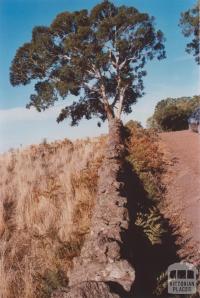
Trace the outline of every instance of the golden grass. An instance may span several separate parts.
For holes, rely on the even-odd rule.
[[[20,150],[13,150],[0,156],[0,171],[1,175],[0,182],[0,278],[1,282],[0,293],[0,298],[21,297],[49,297],[52,291],[58,287],[67,285],[67,271],[71,264],[72,258],[79,253],[85,235],[89,229],[91,214],[95,196],[97,181],[97,172],[103,156],[104,138],[96,139],[89,139],[72,143],[66,139],[62,142],[46,143]]]

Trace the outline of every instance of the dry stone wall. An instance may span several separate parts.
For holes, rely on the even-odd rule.
[[[115,120],[110,124],[109,131],[109,136],[106,149],[105,158],[99,170],[99,177],[97,198],[93,214],[90,232],[87,236],[83,245],[80,256],[75,258],[73,262],[73,268],[69,274],[69,288],[53,293],[52,297],[74,297],[72,298],[81,297],[114,297],[127,297],[135,278],[135,271],[126,259],[121,255],[123,244],[122,235],[128,230],[129,222],[129,213],[127,207],[127,198],[121,195],[124,186],[124,182],[121,176],[125,151],[123,144],[123,127],[120,121]]]

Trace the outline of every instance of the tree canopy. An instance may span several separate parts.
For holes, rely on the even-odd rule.
[[[72,125],[77,125],[82,118],[91,119],[94,115],[102,120],[116,118],[120,118],[122,112],[131,113],[131,107],[143,93],[143,78],[146,74],[144,67],[147,61],[156,58],[161,59],[165,57],[163,33],[154,27],[154,18],[145,13],[140,13],[136,8],[123,6],[117,7],[109,1],[104,1],[94,7],[91,11],[83,10],[72,12],[64,12],[59,14],[49,27],[39,26],[34,28],[32,32],[32,40],[18,49],[15,56],[10,69],[10,80],[12,85],[28,85],[32,80],[35,84],[35,93],[30,96],[30,101],[27,107],[34,106],[39,112],[54,105],[57,100],[68,99],[68,104],[61,111],[57,119],[58,122],[70,117]]]
[[[152,117],[148,119],[148,125],[149,127],[164,131],[170,131],[183,130],[188,128],[188,120],[189,118],[196,108],[200,106],[200,96],[195,96],[191,97],[171,98],[168,98],[164,100],[162,100],[156,105],[154,113]]]
[[[191,42],[187,43],[186,50],[188,53],[192,53],[195,58],[195,60],[199,65],[200,63],[200,30],[199,23],[200,17],[199,13],[200,7],[200,1],[198,0],[196,6],[193,8],[181,14],[180,25],[181,25],[183,29],[182,31],[185,37],[190,37],[192,38]]]

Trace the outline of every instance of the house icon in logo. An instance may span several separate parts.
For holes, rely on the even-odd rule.
[[[197,277],[198,271],[193,264],[182,262],[180,263],[175,263],[169,266],[168,269],[168,293],[173,294],[195,294],[197,290]]]

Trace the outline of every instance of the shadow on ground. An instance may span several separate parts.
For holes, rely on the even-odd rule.
[[[172,230],[168,220],[164,218],[162,214],[160,214],[162,223],[166,232],[162,235],[161,244],[152,244],[142,229],[142,228],[135,225],[136,216],[138,212],[146,213],[149,208],[156,207],[157,203],[148,198],[148,194],[144,189],[142,182],[132,168],[131,164],[126,162],[124,170],[122,174],[123,180],[126,181],[123,195],[127,197],[130,222],[128,231],[123,236],[123,241],[124,239],[122,255],[130,262],[135,269],[136,273],[136,279],[132,287],[129,297],[138,298],[170,297],[166,289],[159,293],[155,294],[155,290],[158,286],[157,278],[166,272],[168,266],[176,262],[180,262],[177,252],[179,248],[175,243],[177,238],[172,234]]]

